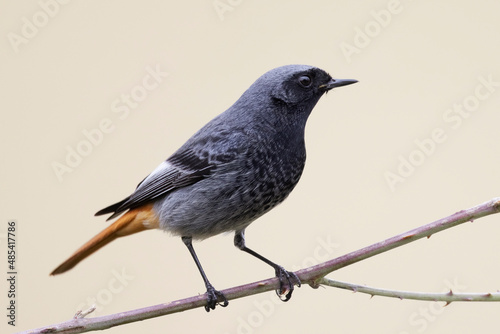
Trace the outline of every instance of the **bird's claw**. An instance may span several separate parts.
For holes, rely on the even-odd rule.
[[[207,305],[205,305],[205,310],[208,312],[215,309],[216,305],[220,305],[221,307],[225,307],[229,304],[224,294],[214,288],[214,287],[210,285],[208,286],[207,287]]]
[[[301,282],[297,275],[293,272],[289,272],[279,265],[276,269],[276,276],[280,282],[280,288],[276,290],[277,295],[283,302],[287,302],[291,297],[294,289],[294,285],[301,286]]]

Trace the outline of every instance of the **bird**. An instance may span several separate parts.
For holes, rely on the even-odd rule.
[[[308,117],[321,97],[334,88],[357,83],[352,79],[334,79],[325,71],[317,67],[306,65],[285,65],[268,71],[256,80],[233,105],[210,121],[198,131],[183,145],[139,183],[134,192],[124,199],[97,212],[96,216],[111,214],[108,220],[120,217],[80,248],[50,274],[55,275],[68,271],[85,258],[115,239],[147,230],[156,229],[164,230],[175,236],[179,236],[189,251],[203,279],[206,289],[206,311],[214,310],[217,304],[223,307],[228,305],[227,298],[211,284],[205,273],[192,244],[193,239],[202,240],[224,232],[234,232],[234,245],[239,249],[263,261],[273,268],[280,284],[276,292],[282,301],[289,301],[296,285],[300,287],[300,280],[295,273],[291,272],[246,246],[245,230],[255,220],[285,200],[299,181],[305,165],[306,153],[304,133]]]

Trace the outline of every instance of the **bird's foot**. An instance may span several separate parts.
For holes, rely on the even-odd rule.
[[[283,302],[289,301],[291,297],[294,289],[294,285],[301,286],[301,282],[297,275],[293,272],[289,272],[279,265],[276,269],[276,276],[280,282],[280,288],[276,290],[278,296]]]
[[[217,290],[211,285],[207,285],[207,305],[205,305],[205,310],[208,312],[215,309],[216,305],[220,305],[221,307],[225,307],[229,304],[224,294]]]

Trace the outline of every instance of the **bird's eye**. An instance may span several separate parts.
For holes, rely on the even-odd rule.
[[[312,83],[312,79],[309,76],[305,75],[303,76],[301,76],[298,81],[303,87],[310,87]]]

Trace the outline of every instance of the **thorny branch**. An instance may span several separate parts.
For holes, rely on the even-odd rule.
[[[316,288],[322,285],[331,286],[369,294],[404,299],[430,300],[443,301],[449,303],[457,301],[500,301],[500,293],[481,293],[459,294],[451,292],[441,294],[417,293],[385,290],[346,283],[337,282],[324,277],[326,275],[336,270],[384,252],[398,247],[460,224],[500,212],[500,197],[498,197],[469,209],[463,210],[444,218],[390,238],[317,265],[295,272],[302,282]],[[110,328],[116,326],[179,312],[204,306],[206,302],[205,294],[184,299],[139,309],[93,318],[83,318],[92,311],[86,311],[80,316],[65,322],[23,332],[32,334],[53,333],[79,333]],[[221,291],[228,300],[235,299],[277,289],[280,285],[276,277],[231,288]]]
[[[401,299],[406,299],[436,301],[446,302],[446,306],[452,302],[460,301],[477,302],[496,301],[496,302],[500,301],[500,292],[488,293],[457,293],[450,290],[444,293],[425,293],[419,292],[399,291],[383,289],[370,287],[349,283],[332,280],[325,277],[320,281],[321,285],[325,285],[367,294],[374,296],[381,296]]]

